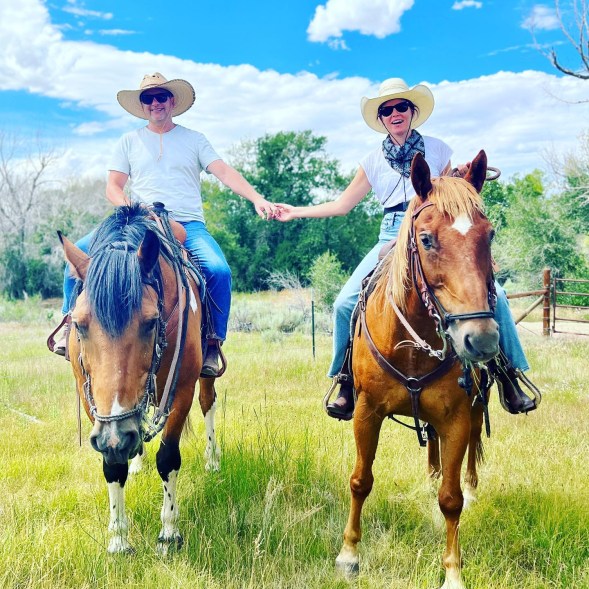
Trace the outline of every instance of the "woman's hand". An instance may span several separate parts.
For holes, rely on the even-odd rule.
[[[286,222],[291,220],[297,218],[294,213],[296,207],[292,205],[283,203],[275,203],[276,213],[274,217],[276,219],[283,222]]]

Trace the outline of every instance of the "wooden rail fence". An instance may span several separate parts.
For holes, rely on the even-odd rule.
[[[550,268],[545,268],[543,272],[543,288],[539,290],[508,294],[507,299],[514,299],[528,297],[532,296],[537,297],[529,306],[514,319],[516,324],[526,318],[537,306],[542,305],[543,311],[543,336],[549,336],[553,333],[568,333],[576,335],[589,335],[589,334],[557,330],[557,321],[582,323],[589,324],[589,320],[584,319],[559,316],[557,314],[557,309],[572,309],[585,310],[589,311],[589,306],[580,305],[564,304],[559,303],[559,297],[569,296],[575,296],[586,297],[589,303],[589,292],[574,292],[558,289],[556,284],[565,284],[569,283],[582,284],[589,284],[589,280],[558,278],[552,277]]]

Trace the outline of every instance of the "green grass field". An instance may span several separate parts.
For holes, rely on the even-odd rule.
[[[331,347],[329,335],[318,336],[316,360],[312,358],[310,336],[299,333],[273,335],[270,331],[231,334],[225,347],[230,369],[218,383],[219,405],[217,428],[223,453],[221,473],[204,473],[204,426],[197,406],[192,411],[192,431],[182,439],[183,464],[179,480],[180,526],[186,543],[180,552],[164,559],[155,554],[161,504],[161,483],[153,462],[158,443],[149,444],[145,470],[127,481],[127,505],[134,556],[110,556],[106,554],[108,515],[107,494],[99,455],[88,446],[89,423],[84,416],[82,448],[78,446],[74,383],[69,364],[47,352],[44,342],[50,323],[41,317],[36,324],[18,322],[0,323],[3,344],[0,350],[0,447],[2,491],[0,498],[0,588],[61,588],[343,588],[349,584],[334,574],[334,560],[340,548],[349,502],[348,479],[355,457],[351,425],[327,418],[321,408]],[[589,456],[589,395],[585,384],[589,338],[547,339],[521,332],[533,368],[530,374],[545,394],[540,409],[526,417],[512,417],[502,410],[494,394],[491,403],[492,438],[485,441],[487,461],[480,469],[479,501],[462,516],[463,577],[468,589],[589,588],[589,487],[586,462]],[[375,486],[364,508],[360,577],[353,585],[360,588],[439,588],[444,578],[440,559],[446,535],[434,526],[432,514],[436,504],[425,483],[426,452],[418,447],[414,433],[389,421],[384,425],[375,466]]]

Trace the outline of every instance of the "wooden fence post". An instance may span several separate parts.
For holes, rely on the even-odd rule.
[[[543,286],[545,290],[543,304],[543,336],[550,336],[550,314],[551,298],[550,294],[551,288],[551,272],[550,268],[545,268],[543,272]]]

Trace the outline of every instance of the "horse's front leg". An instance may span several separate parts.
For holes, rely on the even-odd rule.
[[[109,553],[121,553],[125,552],[129,553],[134,551],[128,541],[128,519],[126,513],[125,506],[124,487],[128,474],[128,463],[120,464],[108,464],[103,460],[103,471],[105,479],[107,483],[109,496],[110,520],[108,528],[110,535],[108,547],[107,549]]]
[[[349,579],[359,573],[359,557],[357,545],[361,538],[361,511],[365,500],[371,492],[374,479],[372,469],[378,443],[379,435],[383,419],[366,402],[366,395],[360,394],[354,416],[354,431],[357,454],[355,466],[350,479],[351,503],[348,521],[344,533],[344,541],[339,554],[336,559],[336,569]]]
[[[476,501],[477,497],[477,491],[479,480],[478,478],[477,465],[483,461],[483,446],[481,437],[483,420],[483,405],[477,402],[473,407],[471,411],[471,425],[467,457],[467,464],[465,476],[464,495],[464,509],[466,509]]]
[[[460,482],[462,464],[468,443],[470,432],[470,419],[456,419],[454,426],[441,434],[442,482],[438,494],[439,505],[446,521],[446,546],[443,556],[443,562],[446,572],[446,578],[442,589],[464,589],[461,574],[461,558],[459,542],[459,522],[463,506],[463,497]]]
[[[204,418],[206,435],[207,439],[205,451],[205,469],[208,471],[220,471],[220,462],[221,450],[216,440],[215,425],[216,401],[216,391],[214,386],[215,378],[200,378],[200,383],[199,402]]]
[[[162,528],[158,537],[157,551],[162,555],[167,555],[171,547],[180,548],[184,542],[177,525],[178,515],[177,490],[177,479],[181,464],[181,457],[179,447],[179,438],[162,436],[160,447],[156,455],[156,465],[163,483],[163,503],[161,513]]]

